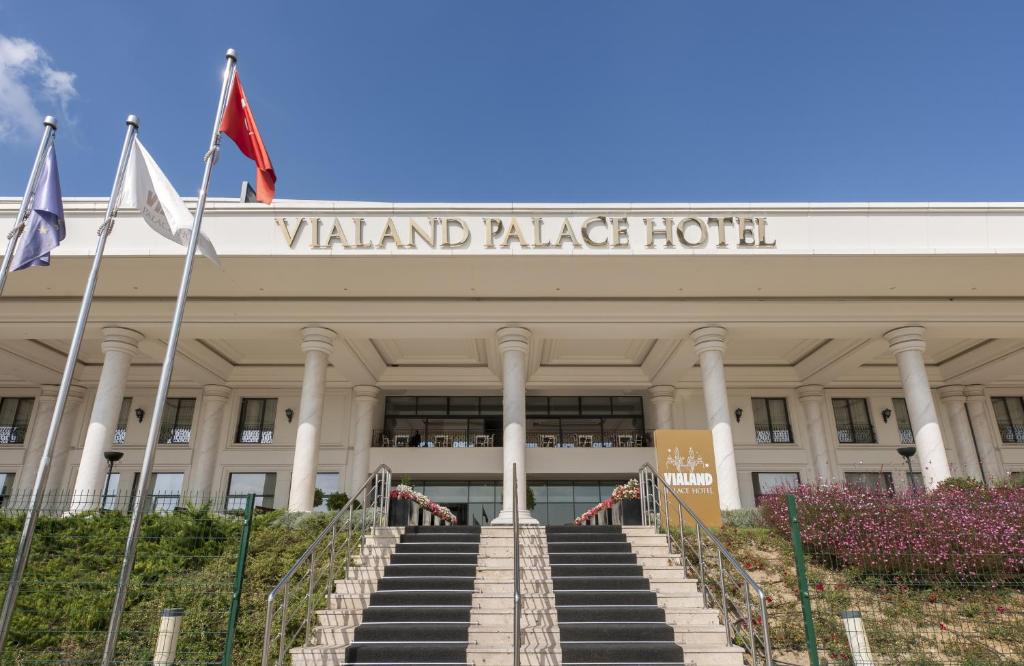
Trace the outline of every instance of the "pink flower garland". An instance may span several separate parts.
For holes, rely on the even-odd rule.
[[[625,483],[618,486],[612,491],[610,497],[591,508],[575,519],[575,525],[584,525],[601,512],[610,509],[616,504],[627,499],[640,499],[640,489],[638,479],[634,478]]]
[[[416,491],[409,486],[402,484],[398,484],[395,488],[391,490],[390,496],[392,500],[411,500],[434,515],[446,522],[453,524],[457,524],[457,518],[449,508],[435,502],[428,497]]]

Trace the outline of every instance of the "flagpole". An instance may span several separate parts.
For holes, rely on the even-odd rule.
[[[0,269],[0,295],[2,295],[9,269],[18,240],[24,228],[24,224],[30,203],[32,201],[38,177],[47,148],[57,130],[57,120],[51,116],[46,116],[43,121],[44,125],[44,131],[26,189],[13,227],[8,236],[8,242]]]
[[[130,114],[126,121],[128,125],[103,223],[98,230],[98,237],[95,252],[80,308],[44,447],[31,496],[2,609],[0,613],[0,654],[1,656],[14,611],[24,570],[29,558],[33,536],[41,505],[52,460],[52,456],[70,388],[93,298],[106,242],[114,221],[129,154],[139,126],[138,118]]]
[[[182,320],[210,182],[220,143],[220,128],[237,62],[236,51],[228,48],[223,82],[208,151],[204,157],[205,167],[181,280],[154,407],[151,414],[151,423],[142,467],[133,503],[132,515],[117,589],[108,629],[102,662],[102,666],[110,666],[113,660],[130,579],[134,564],[143,514],[145,510],[144,501],[149,491],[157,441],[160,433],[162,417],[173,369],[173,364]]]

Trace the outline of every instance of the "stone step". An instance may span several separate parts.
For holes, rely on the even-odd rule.
[[[343,579],[335,581],[335,586],[334,595],[353,596],[366,596],[377,590],[377,579],[370,580],[362,579]]]
[[[511,592],[503,595],[473,593],[473,614],[478,609],[489,611],[503,611],[511,614],[514,603]],[[524,611],[544,611],[555,608],[555,594],[522,594],[519,598],[519,606]]]
[[[316,621],[319,626],[357,626],[362,619],[363,613],[363,607],[358,608],[327,609],[316,611]]]
[[[512,615],[508,608],[502,609],[493,609],[473,608],[471,616],[471,630],[486,631],[511,630],[513,623]],[[552,601],[551,607],[546,609],[525,609],[521,610],[520,622],[522,627],[540,627],[557,628],[558,618]]]
[[[521,627],[521,644],[523,648],[560,649],[559,630],[555,628],[541,627]],[[511,629],[504,631],[475,631],[471,626],[469,640],[471,650],[473,646],[490,647],[503,647],[507,649],[511,646],[513,639],[513,633]]]
[[[541,580],[536,580],[520,581],[520,595],[528,594],[532,595],[552,593],[554,591],[553,584],[548,577]],[[511,588],[504,585],[511,584],[511,578],[505,581],[488,582],[478,578],[475,582],[474,589],[474,595],[479,594],[502,594]]]
[[[512,556],[502,556],[482,555],[478,559],[477,566],[478,570],[513,569],[514,564],[514,560]],[[520,569],[523,570],[540,567],[545,568],[549,568],[549,560],[546,554],[542,556],[538,555],[520,555]]]
[[[680,643],[684,648],[685,662],[687,666],[744,666],[744,651],[741,647],[723,645],[719,647],[704,645],[687,645]]]
[[[501,583],[505,582],[510,583],[514,582],[514,577],[515,571],[509,567],[508,569],[486,569],[478,570],[476,579],[478,584],[485,583]],[[545,582],[550,581],[551,576],[550,569],[537,567],[538,568],[521,568],[520,575],[521,590],[523,583],[530,582]]]
[[[641,547],[654,547],[661,546],[667,548],[667,541],[665,535],[649,534],[631,534],[627,536],[627,540],[634,548]]]
[[[476,666],[514,666],[513,657],[508,647],[487,647],[470,643],[467,653],[467,663]],[[520,652],[520,666],[561,666],[561,648],[529,648],[525,646]]]

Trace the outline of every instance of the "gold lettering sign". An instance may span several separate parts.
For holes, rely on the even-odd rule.
[[[282,239],[291,250],[303,246],[300,238],[308,240],[308,248],[316,251],[359,250],[393,251],[482,249],[486,253],[548,250],[557,251],[585,249],[628,252],[632,249],[644,248],[669,252],[683,250],[770,250],[776,248],[776,241],[769,238],[767,217],[686,217],[636,218],[600,216],[547,218],[485,217],[467,218],[449,217],[323,218],[313,216],[274,218]]]
[[[655,430],[655,441],[658,474],[708,527],[721,527],[722,520],[719,502],[718,479],[713,448],[712,433],[708,430],[666,430]],[[671,500],[668,515],[671,527],[678,527],[679,517]],[[685,525],[692,527],[692,522],[683,515]]]

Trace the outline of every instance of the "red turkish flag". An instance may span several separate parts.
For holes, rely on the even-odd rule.
[[[272,202],[275,191],[276,176],[270,159],[257,127],[247,99],[236,72],[232,85],[220,130],[234,141],[241,152],[255,162],[257,167],[256,184],[256,200],[268,204]]]

